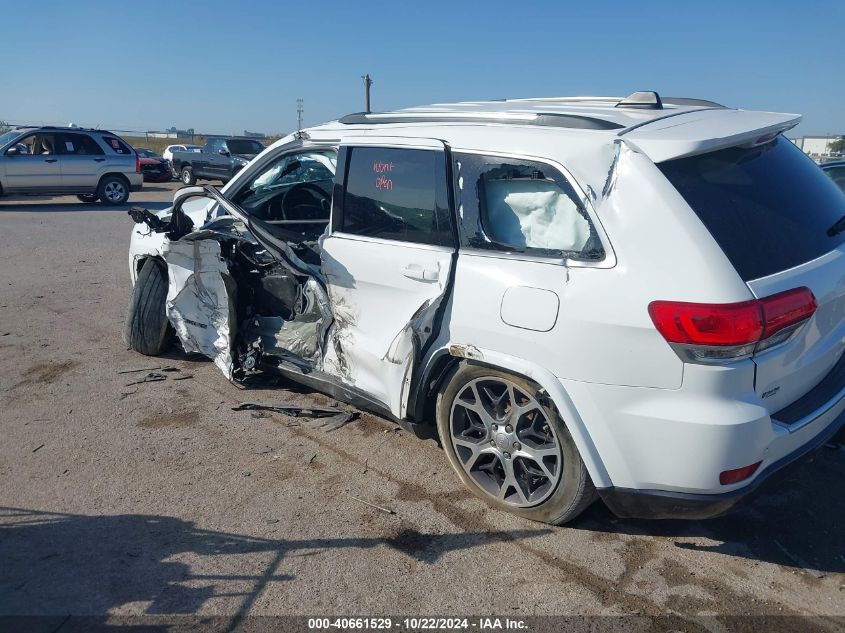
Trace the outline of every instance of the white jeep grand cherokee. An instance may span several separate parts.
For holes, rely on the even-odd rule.
[[[437,435],[463,484],[495,506],[535,520],[561,524],[575,517],[598,495],[619,516],[704,518],[721,513],[775,472],[833,436],[845,419],[845,195],[782,134],[800,121],[797,115],[737,110],[700,100],[663,98],[651,92],[619,98],[561,98],[439,105],[379,114],[357,114],[283,138],[256,158],[223,189],[191,187],[177,191],[172,209],[157,216],[136,208],[129,263],[135,286],[124,334],[130,346],[145,355],[163,352],[174,330],[184,350],[209,355],[230,380],[258,371],[272,371],[388,417],[421,435]]]

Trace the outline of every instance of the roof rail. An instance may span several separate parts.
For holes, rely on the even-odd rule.
[[[45,125],[41,126],[37,125],[27,125],[23,126],[18,126],[19,129],[32,129],[51,130],[74,131],[99,132],[113,134],[106,129],[100,128],[93,128],[77,126],[65,126]]]
[[[664,104],[686,106],[700,106],[714,108],[728,108],[725,105],[709,100],[695,98],[677,97],[666,97],[661,99]]]
[[[620,124],[600,118],[570,114],[518,112],[468,112],[462,113],[440,112],[411,112],[363,113],[350,114],[339,118],[339,123],[347,125],[366,124],[429,123],[491,123],[528,125],[576,129],[613,130],[624,128]]]

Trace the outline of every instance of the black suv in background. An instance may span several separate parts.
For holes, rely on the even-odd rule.
[[[208,139],[205,145],[200,152],[174,151],[172,161],[174,172],[178,173],[181,181],[186,185],[194,185],[198,179],[228,181],[253,158],[265,148],[261,143],[252,138],[230,137],[216,137]]]

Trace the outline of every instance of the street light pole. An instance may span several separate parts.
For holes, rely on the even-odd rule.
[[[304,102],[302,98],[297,98],[297,103],[298,131],[302,131],[302,123],[304,108]]]

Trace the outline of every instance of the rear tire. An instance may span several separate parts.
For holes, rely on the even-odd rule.
[[[129,186],[127,181],[118,176],[106,176],[100,182],[96,196],[102,203],[118,206],[125,204],[129,197]]]
[[[462,363],[452,374],[437,400],[436,414],[438,431],[449,462],[462,481],[474,494],[495,507],[528,519],[558,525],[566,523],[581,514],[596,498],[595,489],[573,439],[553,404],[538,389],[536,385],[525,378],[487,367]]]
[[[180,173],[180,179],[182,183],[186,186],[193,186],[196,182],[196,178],[191,167],[189,166],[184,166]]]
[[[168,288],[168,279],[164,261],[149,257],[144,263],[138,275],[128,306],[123,335],[124,341],[130,349],[146,355],[155,356],[161,354],[169,348],[172,340],[173,331],[166,315],[166,300]]]

